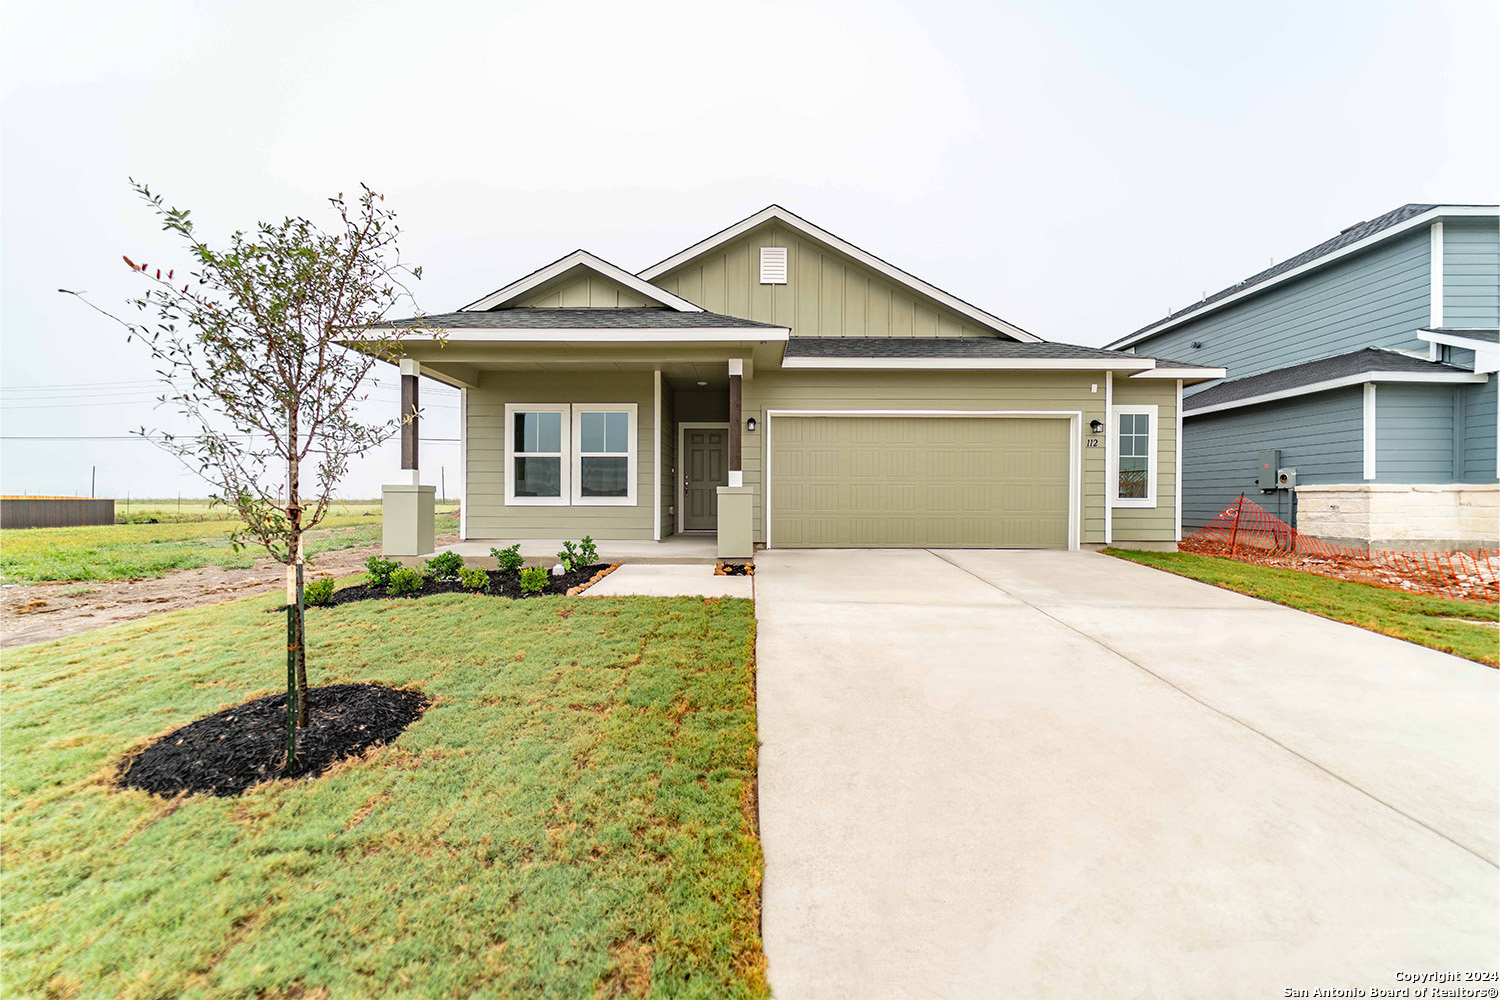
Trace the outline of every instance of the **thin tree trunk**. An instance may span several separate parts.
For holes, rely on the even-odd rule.
[[[298,439],[298,425],[296,405],[288,406],[288,479],[289,555],[292,561],[288,568],[288,605],[294,615],[296,628],[292,651],[298,710],[296,722],[299,729],[308,725],[306,658],[305,650],[304,567],[303,542],[301,525],[302,515],[300,499],[299,464],[297,457]]]

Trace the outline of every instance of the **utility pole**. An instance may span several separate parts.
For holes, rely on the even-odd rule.
[[[91,498],[95,498],[96,475],[97,467],[95,466],[91,466]]]
[[[446,504],[445,468],[445,465],[440,468],[440,481],[441,485],[440,494],[443,498],[442,502]]]

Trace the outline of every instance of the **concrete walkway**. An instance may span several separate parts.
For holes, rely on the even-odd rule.
[[[1493,968],[1500,950],[1500,671],[1091,552],[770,551],[757,557],[761,824],[767,863],[763,922],[771,985],[778,1000],[844,997],[1281,997],[1289,989],[1400,987],[1394,972]]]
[[[753,594],[753,577],[715,576],[713,565],[692,564],[668,565],[626,563],[584,592],[582,596],[598,597],[617,596],[686,596],[751,598]]]

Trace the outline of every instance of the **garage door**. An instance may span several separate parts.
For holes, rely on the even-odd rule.
[[[1068,544],[1069,476],[1068,419],[1039,418],[863,417],[776,417],[771,423],[771,545],[775,547],[983,547],[1066,548]]]

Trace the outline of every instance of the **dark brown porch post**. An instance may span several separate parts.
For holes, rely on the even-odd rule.
[[[729,413],[730,431],[728,441],[728,477],[730,487],[743,486],[742,456],[742,393],[743,359],[732,359],[728,361],[729,369]]]
[[[401,381],[401,467],[412,483],[417,483],[419,474],[418,427],[420,364],[413,359],[402,359],[400,363]]]

